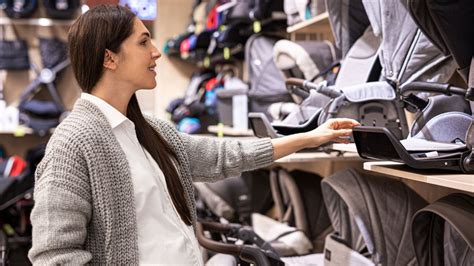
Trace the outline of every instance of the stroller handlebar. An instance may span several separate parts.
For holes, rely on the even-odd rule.
[[[239,256],[244,261],[258,265],[269,266],[271,265],[266,255],[263,251],[256,247],[245,245],[226,244],[219,242],[213,240],[206,237],[203,230],[208,230],[212,232],[226,233],[230,233],[236,229],[237,225],[227,224],[223,224],[211,222],[202,222],[198,222],[196,226],[196,232],[198,241],[204,248],[215,251],[221,253]]]
[[[411,82],[407,84],[400,89],[400,94],[403,96],[407,96],[411,92],[432,92],[445,94],[446,96],[457,95],[465,96],[467,100],[471,100],[466,97],[466,89],[461,88],[452,86],[449,84],[426,82],[414,81],[416,82]]]
[[[327,82],[314,83],[308,80],[301,79],[297,78],[288,78],[285,82],[286,86],[295,86],[300,87],[309,92],[310,90],[314,90],[322,94],[331,98],[336,98],[343,94],[342,93],[342,92],[338,90],[333,87],[327,86]]]

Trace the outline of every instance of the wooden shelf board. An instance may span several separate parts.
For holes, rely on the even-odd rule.
[[[446,171],[422,170],[414,169],[410,168],[404,164],[395,162],[385,161],[378,161],[374,162],[364,162],[363,168],[366,170],[397,177],[431,184],[465,191],[470,193],[474,193],[474,175],[465,174]]]
[[[39,18],[17,19],[12,19],[4,17],[0,17],[0,25],[20,25],[41,26],[46,26],[44,27],[53,26],[69,26],[73,24],[74,20],[61,20],[45,18]]]
[[[219,126],[215,125],[210,125],[212,126],[208,126],[208,131],[216,134],[221,130],[225,137],[226,136],[254,136],[253,131],[249,129],[247,130],[235,129],[231,127],[225,126],[221,127],[223,128],[219,128]]]
[[[25,135],[33,135],[35,134],[32,128],[22,126],[20,130],[0,130],[0,135],[11,135],[15,136],[19,134],[21,135],[17,136],[18,137],[22,137],[23,133]],[[51,134],[54,132],[54,128],[49,130],[48,134],[45,135]]]
[[[290,33],[292,33],[300,30],[310,26],[318,26],[316,25],[323,23],[321,22],[327,23],[328,21],[328,13],[326,12],[324,12],[308,20],[298,23],[287,28],[287,32]]]
[[[339,151],[355,153],[357,154],[357,149],[355,143],[344,144],[342,143],[333,143],[335,144],[331,144],[330,148]]]
[[[296,163],[307,162],[330,161],[342,161],[346,160],[353,161],[357,161],[361,160],[357,154],[351,153],[347,153],[341,154],[337,152],[332,152],[328,153],[324,152],[297,152],[299,153],[294,153],[279,159],[274,162],[279,163]]]

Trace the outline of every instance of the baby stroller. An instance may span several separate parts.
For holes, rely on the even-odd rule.
[[[339,87],[354,85],[377,80],[380,74],[380,65],[377,59],[377,53],[381,38],[376,37],[371,28],[361,0],[351,0],[344,4],[351,5],[351,9],[343,8],[341,1],[332,1],[328,3],[329,17],[335,38],[337,47],[342,51],[329,52],[327,56],[321,56],[320,45],[324,48],[332,48],[324,42],[310,43],[295,43],[285,40],[277,42],[273,49],[275,64],[286,78],[303,78],[310,81],[319,80],[326,76],[326,81],[329,85],[334,83]],[[298,86],[294,86],[287,82],[286,87],[294,103],[299,104],[297,108],[289,111],[289,115],[282,121],[276,121],[271,124],[262,114],[256,113],[249,114],[252,128],[258,137],[274,137],[307,131],[311,128],[315,128],[316,121],[311,119],[320,107],[326,105],[330,98],[314,91],[311,96],[312,101],[302,103],[311,93]],[[337,59],[341,52],[343,57],[343,62],[334,81],[331,80],[335,77],[327,73],[332,71],[339,65]],[[333,59],[328,60],[329,56]]]
[[[274,60],[277,66],[284,74],[286,78],[295,77],[318,82],[322,81],[323,77],[336,66],[340,66],[339,61],[341,57],[347,60],[347,54],[349,50],[353,45],[364,33],[370,24],[361,0],[348,0],[344,1],[328,1],[327,6],[328,6],[329,20],[335,40],[336,48],[330,41],[312,41],[292,42],[288,40],[283,40],[276,43],[273,49],[274,56]],[[377,49],[379,42],[373,42],[375,49]],[[343,4],[351,7],[349,8],[344,8]],[[371,49],[363,49],[370,53]],[[358,74],[351,77],[357,79]],[[360,56],[360,59],[368,57],[366,56]],[[367,80],[361,80],[360,83],[365,82]],[[369,40],[368,45],[373,44]],[[361,67],[360,62],[357,66]],[[332,85],[331,81],[327,81]]]
[[[30,212],[33,206],[32,194],[34,183],[34,173],[37,165],[41,160],[44,155],[46,145],[42,144],[29,150],[26,157],[26,161],[24,161],[17,156],[12,156],[8,158],[0,159],[0,256],[0,265],[24,265],[28,263],[27,252],[31,247],[31,225],[29,219]]]
[[[242,227],[233,224],[227,225],[206,222],[198,230],[198,239],[203,246],[214,251],[228,254],[239,255],[246,261],[261,263],[261,265],[278,265],[278,258],[290,264],[305,265],[347,265],[353,264],[358,265],[412,265],[416,261],[414,248],[410,238],[411,230],[410,221],[415,212],[427,205],[425,201],[401,182],[395,180],[358,174],[355,170],[347,170],[324,179],[321,184],[322,193],[325,205],[324,210],[330,219],[333,232],[325,237],[324,254],[312,254],[288,258],[280,255],[278,249],[254,234],[248,227],[243,244],[234,240],[243,237],[236,232]],[[225,242],[229,237],[233,241],[223,245],[218,240],[207,238],[203,231],[222,233]],[[314,208],[318,210],[318,200]],[[316,222],[321,222],[322,216]],[[250,235],[255,237],[246,237]]]
[[[449,57],[445,56],[434,46],[429,41],[421,32],[410,18],[405,6],[397,1],[388,3],[381,1],[366,1],[364,5],[375,34],[382,37],[381,49],[379,57],[382,68],[382,81],[368,83],[364,85],[350,87],[332,88],[324,85],[301,81],[299,82],[302,88],[308,90],[316,90],[332,98],[324,107],[317,109],[309,120],[314,121],[311,125],[319,125],[329,118],[338,117],[347,117],[357,119],[365,126],[382,126],[388,128],[396,138],[400,139],[406,137],[408,133],[408,127],[406,123],[403,105],[398,96],[400,89],[411,82],[417,80],[430,80],[445,81],[450,78],[454,70],[453,62]],[[296,127],[301,132],[299,126],[293,124],[292,128]],[[319,94],[314,93],[314,97],[319,98]],[[281,124],[278,129],[283,130]],[[284,133],[291,133],[291,129]]]
[[[412,223],[412,237],[415,248],[417,260],[422,265],[456,265],[465,266],[474,264],[474,233],[471,227],[472,221],[474,218],[474,197],[465,194],[456,193],[447,196],[431,204],[417,212],[413,218]],[[440,236],[438,237],[431,237],[429,236]]]
[[[254,245],[249,249],[256,250],[261,249],[269,256],[271,261],[276,260],[282,257],[299,255],[317,252],[321,252],[324,244],[324,238],[332,231],[328,215],[323,202],[321,190],[321,176],[302,171],[295,171],[289,172],[283,169],[275,168],[270,171],[270,187],[278,222],[255,211],[252,215],[251,224],[243,225],[233,223],[229,224],[218,223],[223,219],[219,217],[201,216],[202,232],[198,231],[198,238],[201,244],[208,249],[216,252],[237,255],[235,246],[232,252],[220,249],[220,245],[215,242],[222,240],[220,236],[212,232],[210,237],[206,236],[203,231],[217,231],[228,236],[224,240],[229,244],[235,244],[232,239],[239,238],[247,244]],[[214,185],[213,191],[198,189],[199,193],[207,192],[207,197],[225,197],[225,190],[221,187],[218,191]],[[217,213],[218,208],[211,208],[212,213]],[[248,258],[244,256],[241,260],[248,262]],[[237,248],[242,252],[242,245]],[[262,177],[252,177],[257,180]],[[205,184],[211,186],[215,184]]]
[[[56,127],[67,114],[64,106],[61,100],[55,84],[56,80],[63,70],[71,64],[67,56],[67,44],[57,39],[50,39],[40,38],[40,52],[43,65],[43,69],[39,70],[34,64],[30,65],[37,74],[37,76],[25,89],[21,95],[19,107],[20,113],[20,122],[33,129],[35,133],[42,135],[46,134],[49,129]],[[35,99],[35,95],[41,90],[44,85],[50,94],[51,100],[47,101]]]
[[[390,160],[405,162],[410,167],[422,169],[441,169],[461,171],[472,174],[474,168],[472,162],[473,129],[472,124],[472,102],[467,102],[474,100],[473,91],[472,59],[474,54],[474,43],[472,37],[474,33],[471,27],[465,26],[473,23],[474,4],[470,1],[459,1],[451,3],[441,4],[424,1],[408,1],[412,16],[420,27],[440,50],[447,54],[452,55],[458,67],[458,72],[466,83],[467,89],[434,82],[421,82],[408,84],[400,90],[408,109],[420,110],[414,122],[409,139],[401,141],[394,139],[390,132],[382,128],[355,128],[354,133],[359,154],[364,158]],[[414,92],[427,92],[440,94],[425,100],[415,96]],[[384,143],[384,149],[376,149],[374,145],[378,145]],[[449,30],[454,26],[458,29],[455,31]]]

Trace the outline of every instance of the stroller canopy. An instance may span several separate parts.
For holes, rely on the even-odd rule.
[[[391,1],[375,0],[363,0],[366,11],[375,34],[382,37],[382,50],[379,56],[383,70],[383,75],[386,79],[394,81],[402,86],[406,83],[416,80],[429,80],[435,82],[446,82],[451,76],[455,69],[454,62],[449,58],[443,55],[440,50],[429,41],[420,31],[408,12],[407,8],[402,0]]]
[[[459,72],[467,83],[469,73],[469,68],[474,52],[474,2],[471,0],[449,1],[434,1],[418,0],[420,1],[408,0],[410,12],[414,20],[427,37],[445,54],[451,54],[455,60],[459,68]]]
[[[335,40],[336,46],[342,51],[342,58],[344,58],[352,45],[364,32],[369,25],[370,25],[369,20],[361,0],[326,0],[326,4],[330,23]]]
[[[373,262],[377,265],[408,265],[415,260],[415,252],[410,238],[411,218],[415,212],[427,205],[424,200],[400,181],[372,176],[361,176],[355,170],[351,169],[322,180],[322,190],[328,213],[335,230],[344,241],[354,250],[363,254],[367,253]]]
[[[412,237],[416,252],[416,256],[420,265],[474,265],[474,232],[471,227],[474,216],[474,197],[464,194],[456,194],[449,195],[426,207],[416,213],[413,219],[412,232]]]

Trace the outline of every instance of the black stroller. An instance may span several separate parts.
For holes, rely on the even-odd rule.
[[[197,232],[199,243],[209,250],[219,253],[229,254],[240,257],[240,263],[257,263],[257,265],[278,265],[281,257],[298,256],[318,252],[322,252],[325,238],[332,230],[328,214],[323,201],[321,189],[321,177],[312,173],[297,170],[289,172],[283,169],[275,168],[270,171],[269,183],[266,189],[260,189],[255,195],[251,195],[256,206],[262,206],[262,195],[268,195],[268,186],[271,186],[271,197],[275,205],[275,216],[278,222],[259,213],[263,209],[255,209],[251,215],[250,224],[242,219],[232,219],[236,222],[243,220],[244,225],[233,223],[222,223],[223,216],[228,217],[225,213],[221,216],[222,210],[230,208],[222,208],[227,200],[237,211],[245,209],[235,205],[243,206],[242,202],[236,204],[229,200],[229,190],[240,190],[237,188],[230,188],[227,179],[213,184],[199,184],[198,193],[208,207],[204,209],[212,214],[200,215],[200,225]],[[229,255],[230,260],[229,265],[237,264],[238,259]],[[225,203],[213,204],[216,198],[222,198]],[[253,176],[254,183],[265,176]],[[238,215],[247,217],[248,212],[244,212]],[[198,215],[204,210],[198,206]],[[230,181],[235,184],[239,179]]]
[[[18,168],[17,174],[4,176],[5,169],[0,170],[0,200],[0,265],[23,265],[28,263],[27,252],[31,246],[31,226],[29,217],[33,204],[32,194],[34,183],[34,174],[37,164],[40,162],[44,155],[46,144],[42,144],[29,150],[26,157],[26,162],[23,162],[23,169],[20,174]],[[14,156],[0,160],[0,168],[5,164],[12,164],[8,161],[19,159]],[[19,162],[12,162],[14,164]]]
[[[324,196],[324,205],[322,200],[310,200],[302,204],[306,208],[313,207],[308,213],[317,213],[324,214],[317,217],[309,218],[306,225],[320,230],[329,225],[329,232],[325,233],[325,239],[324,248],[305,255],[290,254],[282,255],[277,246],[263,240],[256,234],[256,230],[236,224],[222,224],[214,222],[203,222],[198,228],[198,241],[206,248],[216,252],[240,256],[241,260],[259,265],[277,265],[282,261],[290,265],[346,265],[404,265],[413,265],[416,261],[414,248],[410,238],[411,230],[411,216],[428,204],[408,187],[400,181],[361,174],[353,170],[347,170],[336,174],[323,180],[320,185],[319,196]],[[291,207],[285,210],[293,208],[295,212],[306,211],[298,207],[298,198],[292,198]],[[235,260],[225,265],[235,265]],[[300,199],[306,199],[304,192]],[[298,182],[298,176],[292,180]],[[218,237],[209,237],[217,233]],[[287,182],[284,187],[289,187]]]

